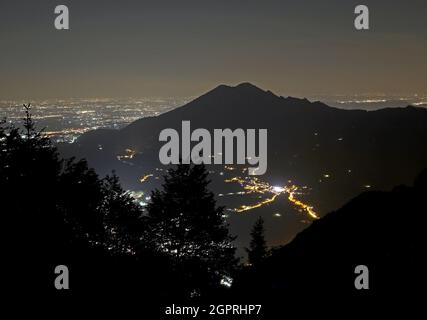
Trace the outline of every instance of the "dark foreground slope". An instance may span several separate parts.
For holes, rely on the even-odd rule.
[[[289,244],[275,251],[257,270],[249,269],[243,272],[242,277],[236,281],[235,294],[249,298],[257,297],[265,301],[271,299],[285,299],[291,297],[306,297],[314,301],[331,299],[338,302],[342,298],[364,298],[374,301],[380,301],[385,298],[392,298],[403,302],[408,298],[414,302],[417,296],[421,294],[425,281],[425,270],[424,266],[426,237],[425,226],[427,211],[425,204],[427,197],[427,170],[418,176],[413,187],[399,186],[388,192],[366,192],[352,200],[340,209],[315,222],[301,233]],[[356,276],[355,267],[359,265],[366,265],[369,269],[369,290],[356,290],[354,284]]]

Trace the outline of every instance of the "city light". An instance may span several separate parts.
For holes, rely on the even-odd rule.
[[[283,187],[277,186],[275,186],[271,189],[275,192],[278,193],[282,193],[285,189]]]
[[[301,194],[300,188],[290,181],[287,182],[291,185],[279,186],[272,186],[268,183],[256,177],[248,177],[244,178],[240,177],[232,177],[234,178],[224,180],[227,183],[237,183],[242,186],[246,193],[246,194],[250,194],[254,193],[262,195],[267,194],[271,194],[273,195],[251,205],[242,205],[234,211],[239,213],[258,208],[273,202],[277,199],[279,195],[287,195],[287,199],[300,210],[308,215],[311,219],[320,219],[319,215],[314,211],[314,207],[305,203],[301,200],[297,199],[297,195]]]

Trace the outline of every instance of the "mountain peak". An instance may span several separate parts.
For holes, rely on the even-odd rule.
[[[267,94],[265,93],[271,94],[271,92],[267,90],[264,90],[253,84],[248,82],[244,82],[235,86],[234,88],[245,92],[251,92],[261,94]]]
[[[227,93],[225,92],[232,93],[236,93],[246,95],[259,95],[257,96],[270,95],[275,96],[271,91],[265,90],[262,89],[251,83],[247,82],[243,82],[235,86],[226,85],[222,84],[218,86],[214,89],[207,93]]]
[[[263,90],[258,87],[254,85],[249,82],[243,82],[234,87],[239,88],[250,89]]]

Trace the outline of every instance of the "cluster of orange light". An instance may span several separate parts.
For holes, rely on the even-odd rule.
[[[119,155],[118,154],[117,159],[121,161],[121,160],[128,159],[133,159],[134,157],[137,153],[136,151],[128,148],[129,149],[125,149],[125,154],[123,155]]]
[[[269,193],[274,195],[255,204],[251,205],[243,205],[235,209],[236,212],[242,212],[254,209],[275,201],[277,197],[281,194],[288,194],[288,200],[292,202],[296,206],[307,213],[312,219],[317,219],[319,218],[318,214],[314,211],[313,207],[306,204],[296,198],[296,194],[298,194],[298,187],[294,185],[279,187],[272,186],[268,183],[260,180],[260,179],[255,177],[251,178],[247,177],[246,179],[239,177],[235,177],[230,179],[226,179],[225,182],[229,183],[233,182],[238,183],[243,187],[247,194],[253,193],[264,194]]]
[[[153,177],[153,174],[148,174],[143,176],[138,180],[142,183],[143,183],[147,181],[150,177]]]

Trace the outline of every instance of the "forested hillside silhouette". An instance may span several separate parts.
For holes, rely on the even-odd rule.
[[[323,301],[332,298],[360,298],[379,302],[383,298],[393,298],[403,303],[407,299],[413,300],[424,283],[425,275],[424,265],[426,236],[425,227],[427,211],[425,202],[427,198],[427,168],[415,180],[413,186],[398,186],[387,192],[372,191],[363,193],[352,200],[340,209],[330,213],[301,232],[290,244],[273,250],[271,256],[265,259],[255,267],[245,268],[234,284],[235,295],[253,299],[259,298],[265,301],[275,301],[287,298],[297,299],[309,296],[315,301]],[[359,265],[366,265],[369,270],[369,290],[356,290],[354,285],[356,277],[355,267]]]
[[[120,185],[118,178],[114,174],[101,178],[83,160],[61,159],[56,149],[41,131],[36,131],[28,105],[26,111],[23,131],[3,120],[0,130],[0,189],[3,235],[7,241],[5,258],[7,270],[5,277],[12,290],[28,292],[51,293],[56,292],[54,268],[58,265],[67,265],[70,273],[70,293],[83,295],[95,292],[119,296],[126,293],[137,292],[139,297],[146,296],[159,301],[170,298],[202,297],[208,292],[222,289],[221,279],[230,275],[236,265],[231,237],[223,217],[223,208],[216,206],[214,196],[208,189],[207,172],[203,166],[179,166],[170,170],[161,191],[153,191],[151,204],[145,211]]]

